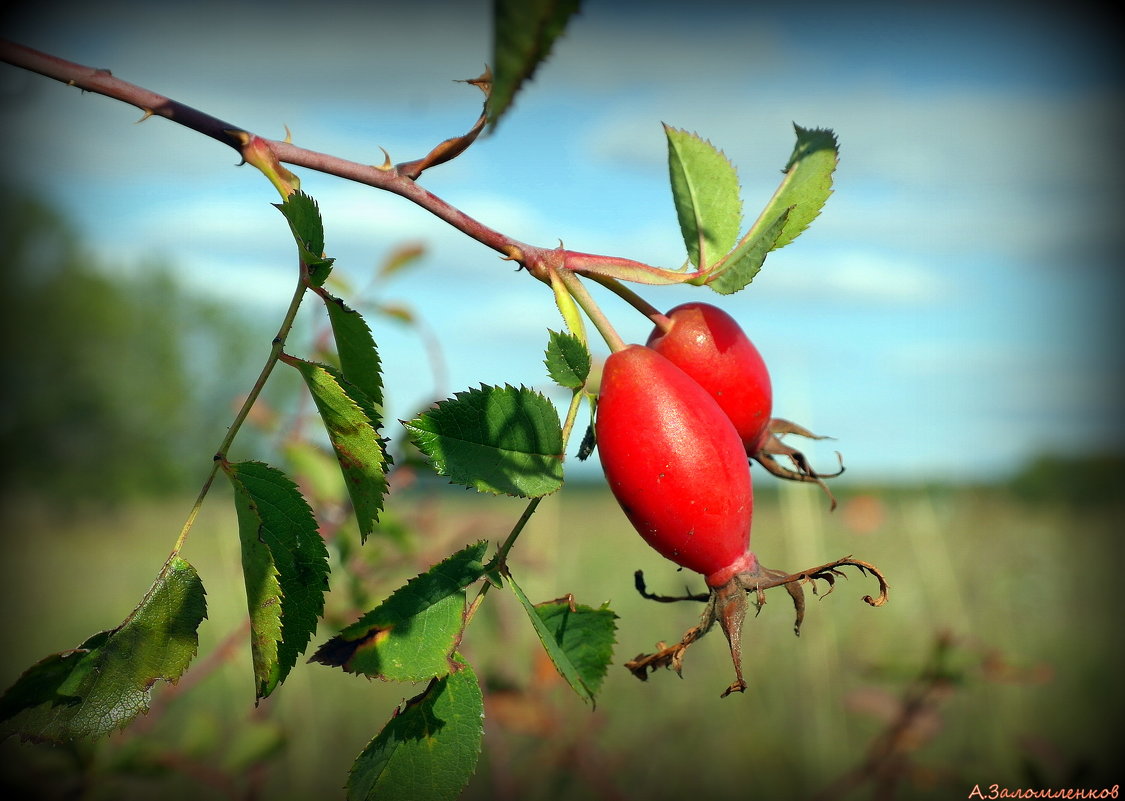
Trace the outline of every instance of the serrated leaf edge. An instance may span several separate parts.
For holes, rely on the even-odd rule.
[[[736,188],[736,202],[735,215],[738,219],[740,228],[743,211],[743,206],[740,194],[741,186],[736,167],[723,150],[717,147],[708,139],[702,136],[698,132],[663,124],[669,148],[676,150],[677,162],[682,164],[683,160],[678,142],[668,135],[671,132],[693,139],[711,150],[729,169],[734,180]],[[696,245],[697,259],[690,259],[691,253],[689,247],[689,262],[706,273],[721,256],[707,253],[705,230],[698,212],[699,204],[696,193],[697,187],[696,182],[688,182],[692,203],[692,214],[696,231]],[[680,173],[686,178],[687,172],[680,166]],[[677,219],[679,219],[679,205],[676,204]]]

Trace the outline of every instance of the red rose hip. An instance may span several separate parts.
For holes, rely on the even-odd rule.
[[[595,425],[598,451],[610,488],[630,521],[649,545],[671,561],[704,575],[711,585],[726,583],[734,573],[753,567],[754,557],[748,552],[753,505],[751,479],[745,448],[737,431],[715,400],[690,376],[652,348],[633,345],[610,355],[604,367]]]
[[[788,420],[772,418],[772,389],[769,373],[759,352],[734,319],[723,310],[706,303],[692,302],[675,307],[666,314],[670,325],[656,327],[649,336],[647,344],[685,372],[705,389],[730,419],[742,440],[746,453],[774,475],[789,480],[817,483],[826,492],[834,509],[836,502],[823,479],[835,477],[843,472],[842,461],[839,473],[821,474],[814,470],[801,452],[781,441],[780,435],[794,434],[814,439],[824,438]],[[778,455],[792,462],[792,469],[779,464]]]
[[[772,409],[772,389],[769,374],[763,358],[732,316],[721,309],[707,303],[693,302],[675,307],[667,313],[672,327],[666,332],[657,327],[649,336],[647,344],[688,374],[710,394],[730,419],[738,433],[748,454],[757,452],[768,432]]]

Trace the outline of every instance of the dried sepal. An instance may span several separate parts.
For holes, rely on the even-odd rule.
[[[743,575],[740,582],[741,586],[748,593],[753,593],[757,616],[766,602],[764,590],[778,585],[765,583],[769,581],[783,580],[790,577],[785,571],[774,570],[760,566],[758,573],[752,577]],[[786,581],[780,586],[785,586],[790,596],[794,606],[795,616],[794,633],[799,636],[805,612],[805,600],[803,587],[800,582]]]
[[[698,624],[687,631],[679,643],[669,646],[662,642],[657,644],[658,651],[650,654],[639,654],[624,665],[641,680],[647,680],[648,674],[662,667],[670,668],[681,674],[684,655],[688,647],[703,636],[718,622],[728,641],[735,670],[735,680],[724,691],[721,697],[744,691],[747,685],[743,675],[741,653],[741,631],[749,597],[759,613],[766,601],[765,590],[785,586],[794,606],[795,616],[794,633],[799,635],[805,612],[804,584],[809,584],[814,594],[819,594],[816,581],[824,581],[828,588],[821,597],[833,592],[837,577],[848,577],[840,568],[855,567],[863,574],[873,576],[879,584],[879,596],[864,595],[862,601],[876,608],[888,601],[889,585],[883,573],[870,563],[855,559],[850,556],[794,573],[766,568],[755,562],[753,569],[735,575],[727,584],[714,588],[706,595],[663,596],[648,592],[642,571],[635,572],[635,585],[641,597],[663,603],[706,600],[706,606]]]
[[[687,631],[679,642],[671,646],[659,641],[656,652],[651,654],[639,654],[632,660],[625,663],[625,667],[642,681],[647,680],[649,673],[661,668],[672,668],[678,675],[682,675],[683,655],[687,648],[709,631],[715,621],[712,606],[709,604],[702,617],[700,623]]]
[[[644,578],[643,571],[637,570],[634,575],[634,581],[636,589],[641,596],[646,599],[662,603],[670,603],[689,600],[698,601],[707,601],[710,597],[709,593],[686,594],[682,596],[667,596],[654,594],[647,591],[646,583]]]
[[[741,642],[742,627],[747,610],[746,605],[747,595],[737,583],[733,581],[713,591],[711,605],[728,642],[736,675],[735,681],[731,683],[720,696],[725,697],[734,692],[744,692],[747,686],[742,669]]]
[[[884,575],[878,568],[871,564],[864,561],[853,559],[850,555],[839,560],[777,580],[779,584],[797,582],[814,582],[818,580],[824,580],[832,584],[832,577],[837,576],[847,578],[846,574],[842,572],[837,568],[849,566],[857,568],[861,574],[875,578],[879,586],[879,594],[877,598],[867,595],[863,596],[862,600],[875,608],[883,605],[888,601],[889,586]]]
[[[818,435],[799,425],[781,418],[772,418],[767,432],[751,457],[772,474],[780,478],[801,482],[817,483],[829,497],[831,510],[835,509],[838,503],[824,480],[841,475],[845,470],[842,457],[837,451],[839,469],[833,473],[820,473],[814,469],[802,452],[782,442],[780,437],[786,434],[793,434],[815,440],[829,439],[829,437]],[[778,462],[777,456],[784,456],[793,464],[792,468],[787,467]]]

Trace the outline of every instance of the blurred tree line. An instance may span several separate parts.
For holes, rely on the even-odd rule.
[[[1122,477],[1125,473],[1125,453],[1108,452],[1079,455],[1044,453],[1029,461],[1008,483],[1008,487],[1019,500],[1026,503],[1063,504],[1075,507],[1097,507],[1121,502],[1125,497],[1122,487]]]
[[[7,496],[49,495],[53,507],[91,501],[112,503],[196,488],[207,467],[209,441],[217,444],[231,416],[234,387],[229,370],[250,358],[261,337],[222,303],[192,294],[181,286],[166,263],[144,263],[134,270],[107,269],[90,254],[68,222],[42,201],[4,190],[0,202],[5,284],[0,321],[5,351],[4,385],[0,407],[0,487]]]

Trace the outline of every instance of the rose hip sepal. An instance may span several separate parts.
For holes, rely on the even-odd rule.
[[[744,563],[748,553],[753,504],[751,478],[742,443],[732,424],[709,394],[683,371],[651,348],[633,345],[609,355],[604,367],[595,423],[597,446],[608,484],[629,520],[648,544],[672,562],[705,575],[732,575],[732,566]]]
[[[637,590],[644,598],[665,603],[683,601],[706,601],[706,606],[698,624],[687,631],[678,643],[669,646],[661,641],[658,652],[638,655],[624,665],[639,679],[647,680],[648,674],[662,667],[670,668],[681,674],[684,655],[688,647],[704,635],[718,622],[728,640],[737,678],[723,691],[722,696],[744,691],[746,686],[741,667],[741,629],[745,618],[749,596],[759,612],[765,603],[765,590],[784,585],[791,598],[796,612],[794,632],[799,635],[805,609],[804,584],[811,584],[814,595],[818,594],[816,581],[826,582],[828,589],[823,595],[833,592],[837,578],[845,576],[841,568],[850,566],[876,579],[880,589],[878,597],[867,595],[862,598],[869,606],[878,607],[887,603],[889,588],[883,573],[872,564],[848,556],[792,574],[762,567],[750,553],[744,565],[732,566],[735,570],[728,581],[717,586],[713,585],[705,595],[664,596],[648,593],[642,572],[637,570],[635,577]]]
[[[691,302],[675,307],[665,315],[669,322],[665,330],[658,326],[648,336],[647,345],[660,353],[691,377],[707,391],[730,419],[741,439],[746,453],[773,474],[790,480],[816,482],[828,493],[833,509],[836,501],[822,479],[841,474],[821,474],[815,471],[801,452],[783,443],[778,435],[795,434],[814,439],[825,439],[784,419],[772,418],[772,387],[768,370],[761,355],[734,318],[718,307],[700,302]],[[792,462],[794,469],[785,467],[777,461],[776,456],[785,456]]]

